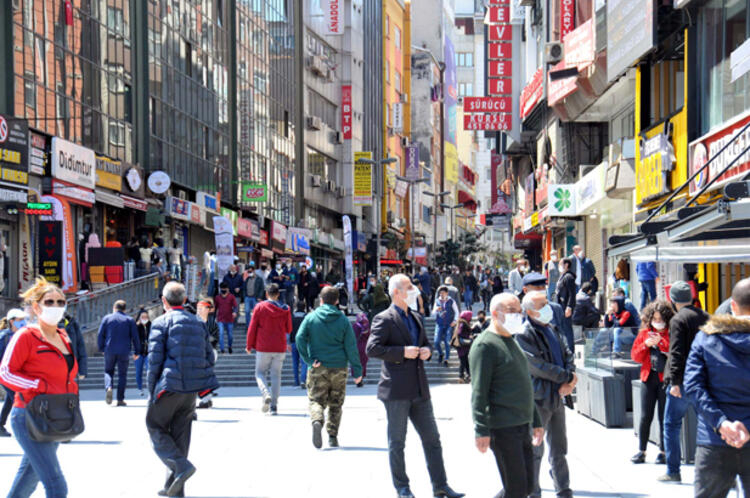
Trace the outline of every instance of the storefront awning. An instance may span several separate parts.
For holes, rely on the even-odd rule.
[[[721,244],[677,244],[665,246],[656,245],[648,246],[630,253],[630,259],[634,262],[660,262],[683,263],[730,263],[750,262],[750,252],[748,248],[750,244],[750,239],[745,239],[745,243],[741,244],[737,241],[731,245]]]
[[[474,196],[467,192],[463,190],[458,190],[458,202],[463,204],[463,207],[472,211],[475,212],[477,208],[477,204]]]
[[[690,215],[674,223],[667,228],[667,236],[670,241],[713,240],[721,240],[741,238],[746,238],[750,232],[750,199],[744,199],[737,201],[721,201],[711,206]]]

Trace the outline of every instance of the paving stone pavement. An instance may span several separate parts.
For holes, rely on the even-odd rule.
[[[336,450],[325,447],[317,451],[313,446],[304,390],[283,387],[277,418],[260,412],[260,398],[256,389],[236,388],[222,390],[211,410],[198,410],[199,420],[194,424],[190,458],[199,470],[186,486],[187,497],[390,497],[395,495],[389,475],[384,407],[375,397],[375,387],[349,388],[339,437],[342,447]],[[69,485],[69,497],[154,497],[163,483],[165,469],[152,451],[145,426],[145,400],[132,390],[127,392],[129,406],[122,408],[105,405],[102,392],[88,391],[82,393],[86,432],[74,442],[60,446],[59,457]],[[662,484],[655,480],[665,469],[652,463],[636,466],[628,462],[638,445],[632,429],[608,429],[568,410],[569,460],[572,487],[576,496],[637,498],[646,496],[676,498],[693,496],[693,466],[683,466],[684,485]],[[502,486],[491,452],[482,455],[475,449],[470,409],[470,388],[465,385],[441,385],[432,387],[433,402],[443,446],[449,484],[469,497],[493,497]],[[410,425],[406,451],[407,468],[416,497],[431,496],[431,488],[418,436]],[[0,443],[0,496],[5,496],[18,466],[22,452],[13,438],[1,438]],[[546,461],[541,472],[545,498],[554,496]],[[652,462],[657,450],[652,445],[647,459]],[[40,485],[33,497],[45,496]]]

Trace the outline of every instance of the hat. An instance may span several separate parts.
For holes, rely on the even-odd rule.
[[[688,283],[684,281],[677,281],[671,285],[670,292],[669,292],[671,301],[675,303],[685,304],[686,303],[691,303],[693,299],[692,289]]]
[[[252,261],[249,262],[249,266],[251,267],[255,267],[255,261],[250,260]]]
[[[469,310],[465,310],[460,313],[459,317],[467,322],[472,320],[472,311]]]
[[[26,317],[26,315],[23,310],[16,308],[9,310],[5,318],[9,321],[18,319],[22,319]]]
[[[537,272],[530,272],[523,277],[522,283],[524,286],[531,285],[537,286],[540,285],[547,285],[547,278],[543,275]]]

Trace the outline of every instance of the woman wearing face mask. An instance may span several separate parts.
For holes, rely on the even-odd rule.
[[[26,325],[26,320],[25,313],[20,309],[11,309],[7,314],[0,322],[0,358],[2,358],[11,338],[15,333]],[[6,430],[5,426],[14,401],[15,393],[7,387],[3,386],[5,390],[6,394],[0,415],[0,437],[10,437],[11,434]]]
[[[474,338],[471,325],[472,316],[472,311],[466,310],[459,315],[459,319],[451,341],[451,346],[456,348],[459,359],[459,378],[461,382],[467,383],[471,382],[469,366],[469,360],[468,356],[470,348]]]
[[[26,497],[32,494],[40,480],[43,484],[47,497],[67,497],[67,485],[56,454],[59,443],[38,442],[32,439],[26,425],[26,406],[38,393],[49,394],[79,393],[76,378],[78,368],[70,343],[64,329],[59,329],[58,324],[64,315],[66,304],[65,296],[59,288],[40,277],[33,286],[21,295],[28,305],[34,320],[12,336],[0,365],[0,383],[16,392],[14,404],[11,414],[11,425],[15,437],[24,453],[19,469],[9,492],[8,497]]]
[[[151,326],[150,318],[148,313],[145,309],[141,309],[136,316],[136,321],[139,339],[141,347],[141,351],[135,353],[139,356],[135,361],[135,371],[137,388],[138,388],[142,398],[145,394],[143,387],[143,372],[144,366],[147,362],[149,337]]]
[[[666,463],[664,448],[663,431],[662,427],[666,400],[666,392],[663,386],[663,374],[669,350],[669,334],[668,325],[674,314],[668,303],[662,300],[657,300],[647,305],[642,312],[642,328],[639,332],[634,342],[631,353],[633,360],[641,364],[640,375],[641,383],[641,416],[639,426],[639,450],[630,460],[637,465],[645,462],[650,430],[657,402],[660,440],[659,446],[660,452],[655,461],[658,465]]]

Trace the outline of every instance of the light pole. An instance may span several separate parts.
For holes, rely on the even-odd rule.
[[[436,250],[437,244],[437,211],[438,203],[442,202],[442,198],[447,195],[451,194],[451,191],[446,191],[435,194],[435,193],[427,191],[423,191],[423,194],[428,196],[433,197],[433,248],[431,252],[432,258],[432,266],[434,267],[436,262],[435,257]]]
[[[430,181],[426,178],[410,179],[397,175],[395,179],[405,182],[409,185],[410,203],[410,210],[411,214],[410,219],[410,242],[412,257],[412,261],[414,264],[416,256],[415,254],[414,231],[414,203],[415,199],[414,190],[414,185],[421,183],[426,183]]]
[[[451,238],[455,243],[455,218],[454,213],[455,209],[458,209],[464,207],[464,203],[459,203],[452,206],[448,204],[442,203],[441,204],[442,209],[447,209],[451,211]]]
[[[456,215],[456,217],[465,219],[468,225],[468,220],[477,216],[476,214],[467,215],[463,215],[459,214],[460,215]],[[462,254],[464,249],[464,244],[465,236],[461,241],[460,250]],[[468,234],[468,229],[467,232]]]
[[[372,165],[376,176],[375,187],[376,192],[375,197],[377,201],[376,220],[376,277],[379,281],[381,268],[380,259],[381,223],[381,196],[383,195],[382,188],[382,175],[381,166],[397,162],[397,158],[386,157],[386,158],[376,161],[365,158],[359,158],[357,162]]]

